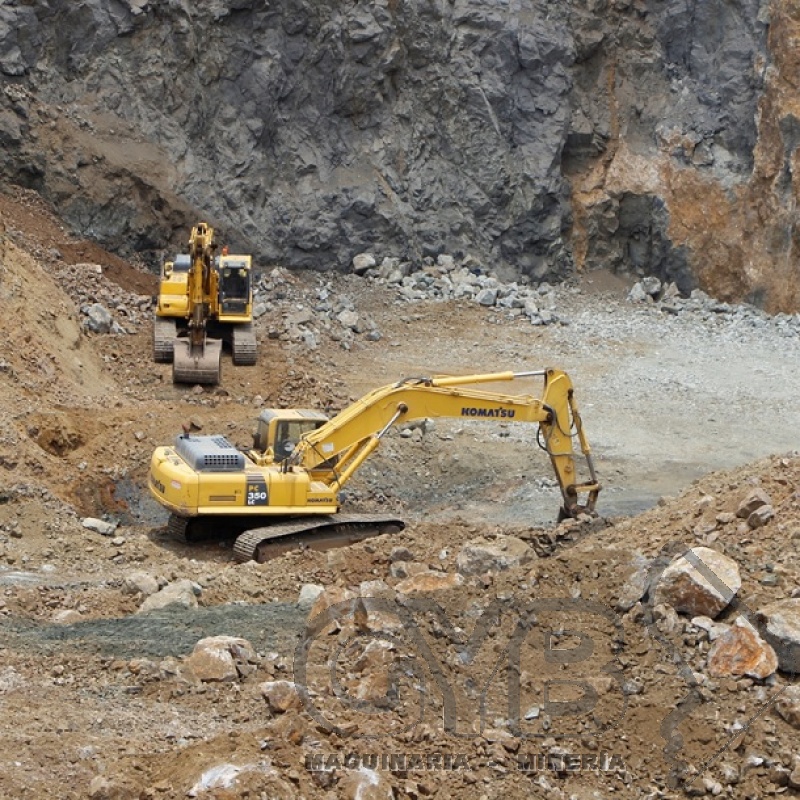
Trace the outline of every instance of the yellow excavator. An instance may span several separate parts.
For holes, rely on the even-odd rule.
[[[173,364],[173,379],[174,383],[218,384],[221,378],[221,363],[223,340],[228,340],[232,351],[233,362],[238,365],[254,365],[257,359],[257,346],[252,324],[252,260],[250,255],[229,255],[225,250],[217,257],[213,228],[202,222],[193,227],[189,242],[189,254],[178,254],[174,260],[164,263],[154,321],[153,345],[155,362]]]
[[[171,512],[168,527],[171,534],[190,542],[211,536],[237,536],[233,552],[238,561],[265,561],[300,545],[321,549],[404,528],[403,521],[394,517],[341,513],[341,490],[393,426],[413,420],[443,417],[511,423],[537,423],[537,443],[549,456],[562,493],[561,517],[575,517],[583,511],[592,513],[600,490],[569,377],[559,369],[406,379],[372,391],[330,419],[317,411],[265,409],[260,413],[252,450],[240,451],[223,436],[178,435],[173,446],[157,447],[150,460],[149,489],[156,501]],[[471,388],[473,384],[511,381],[542,376],[545,385],[540,398],[527,394],[513,395]],[[586,482],[578,481],[574,438],[585,461]]]

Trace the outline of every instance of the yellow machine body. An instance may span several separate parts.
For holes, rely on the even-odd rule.
[[[180,254],[163,265],[155,314],[153,334],[154,358],[159,363],[173,363],[173,380],[178,383],[219,383],[221,376],[221,361],[223,342],[230,344],[235,364],[251,365],[256,363],[256,338],[253,331],[252,256],[224,252],[217,256],[213,229],[205,223],[199,223],[193,228],[189,241],[189,253]]]

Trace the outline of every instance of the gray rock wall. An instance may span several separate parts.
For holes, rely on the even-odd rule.
[[[704,281],[692,227],[680,204],[698,200],[692,181],[713,185],[729,198],[752,179],[759,136],[758,121],[770,59],[768,11],[781,0],[677,0],[667,3],[650,0],[378,0],[341,3],[330,0],[53,0],[31,4],[7,1],[0,9],[0,69],[6,81],[0,103],[0,169],[5,179],[34,187],[51,199],[74,229],[122,252],[180,246],[194,220],[203,217],[219,227],[232,245],[253,251],[259,263],[346,270],[354,254],[372,249],[412,261],[444,253],[471,255],[490,268],[544,280],[599,266],[654,274],[688,289]]]

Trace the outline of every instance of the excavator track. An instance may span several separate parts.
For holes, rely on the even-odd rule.
[[[173,540],[185,544],[196,544],[219,540],[232,537],[230,520],[225,520],[221,525],[219,520],[206,519],[202,520],[196,517],[186,518],[173,513],[169,517],[167,525],[167,536]],[[240,531],[244,530],[243,518],[239,518],[241,523],[237,526],[233,526],[234,531]]]
[[[192,353],[191,346],[188,340],[179,339],[174,342],[173,351],[173,383],[217,385],[221,380],[222,340],[207,339],[201,352]]]
[[[246,531],[236,539],[233,550],[235,559],[241,563],[252,560],[263,563],[292,550],[303,547],[318,550],[325,550],[349,545],[368,538],[386,533],[394,533],[403,530],[405,524],[401,519],[380,515],[352,514],[323,515],[312,519],[296,519]]]
[[[174,343],[177,333],[176,323],[174,319],[155,317],[153,329],[153,345],[154,359],[156,363],[171,363],[173,360],[173,349]]]
[[[189,519],[177,516],[171,513],[167,525],[167,532],[169,537],[177,541],[184,543],[189,543],[190,539],[188,535]]]
[[[237,365],[248,366],[257,364],[257,339],[251,323],[247,323],[234,326],[231,333],[232,355],[233,363]]]

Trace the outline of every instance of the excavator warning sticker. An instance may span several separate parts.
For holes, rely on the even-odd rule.
[[[247,481],[245,497],[246,506],[265,506],[269,504],[267,487],[266,482],[262,479],[251,479]]]

